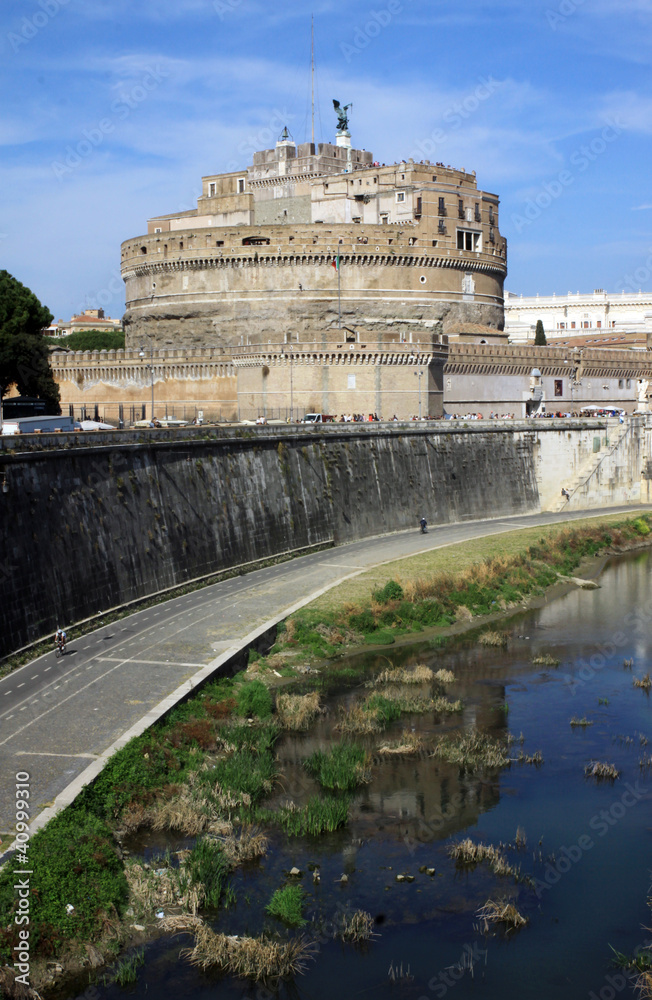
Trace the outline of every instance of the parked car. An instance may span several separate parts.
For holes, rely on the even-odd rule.
[[[302,422],[307,423],[321,423],[334,422],[336,416],[319,413],[308,413],[302,418]]]

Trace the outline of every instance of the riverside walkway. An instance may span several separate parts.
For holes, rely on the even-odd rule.
[[[16,773],[29,773],[33,831],[73,799],[81,787],[95,776],[113,751],[149,726],[181,698],[280,621],[341,581],[386,563],[451,544],[525,528],[615,513],[632,514],[646,505],[586,511],[550,513],[433,526],[425,536],[417,529],[363,540],[321,551],[219,582],[133,614],[94,631],[71,643],[65,656],[58,660],[51,651],[0,680],[0,855],[13,840]]]

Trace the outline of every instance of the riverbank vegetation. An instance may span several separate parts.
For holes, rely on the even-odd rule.
[[[255,659],[243,675],[215,680],[117,753],[71,805],[30,841],[32,921],[31,949],[36,964],[80,953],[89,942],[114,955],[131,939],[131,920],[138,919],[148,934],[153,928],[192,929],[196,943],[186,953],[192,964],[268,981],[301,971],[312,952],[304,937],[278,940],[269,920],[261,935],[233,937],[212,931],[202,920],[204,911],[227,910],[235,901],[237,869],[264,856],[270,844],[331,834],[347,825],[353,804],[379,769],[399,766],[404,755],[415,767],[432,757],[432,768],[452,768],[461,776],[494,774],[514,762],[541,764],[540,752],[510,757],[511,736],[457,728],[463,700],[455,697],[456,675],[445,665],[436,670],[420,662],[397,667],[385,658],[373,668],[313,666],[316,655],[336,657],[349,645],[388,634],[393,637],[509,610],[576,570],[583,558],[635,543],[645,536],[636,521],[560,530],[509,556],[496,555],[461,571],[391,581],[372,588],[367,599],[319,614],[314,606],[287,619],[269,656]],[[124,841],[143,829],[196,838],[180,850],[147,864],[128,855]],[[464,841],[450,849],[457,866],[488,865],[493,874],[525,881],[501,848]],[[0,959],[9,963],[17,939],[13,916],[17,905],[12,870],[0,871]],[[307,911],[305,890],[290,884],[269,902],[267,916],[299,929]],[[278,751],[280,740],[301,739],[313,726],[320,735],[287,772]],[[341,938],[352,942],[370,939],[373,919],[362,911]],[[329,684],[347,688],[321,743]],[[592,761],[586,776],[613,779],[619,775]],[[299,789],[285,783],[288,772],[306,783]],[[417,729],[428,716],[430,731],[425,738]],[[587,718],[572,718],[571,726],[589,726]],[[504,632],[497,633],[496,652],[504,646]]]
[[[372,643],[387,644],[404,635],[437,628],[447,629],[462,622],[503,613],[521,606],[572,576],[586,559],[613,551],[623,551],[642,542],[649,535],[651,514],[631,519],[619,519],[609,523],[580,523],[554,530],[521,532],[524,541],[509,554],[496,552],[456,570],[454,559],[450,569],[413,574],[416,566],[428,567],[426,557],[394,563],[395,576],[382,586],[372,586],[365,597],[362,580],[339,588],[293,615],[279,627],[277,641],[270,652],[272,656],[282,654],[290,665],[299,658],[333,658],[352,644]],[[482,631],[478,641],[483,644],[501,647],[508,641],[504,633],[494,628]],[[539,660],[543,665],[558,666],[557,658],[547,655]],[[257,669],[264,672],[267,662],[261,657]],[[354,600],[337,600],[338,591],[341,599],[349,593]]]

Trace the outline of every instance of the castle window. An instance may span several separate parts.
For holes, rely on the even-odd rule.
[[[216,240],[215,243],[216,246],[219,247],[224,245],[224,241],[222,240]]]
[[[575,329],[576,327],[576,323],[577,322],[573,321],[571,323],[571,329]]]
[[[563,396],[563,379],[554,379],[554,394],[557,398]]]
[[[209,184],[209,197],[214,197],[216,194],[216,183],[212,182],[210,183]]]
[[[601,328],[602,326],[601,320],[598,320],[597,323],[597,328]]]
[[[238,183],[238,193],[244,193],[245,189],[245,178],[238,178],[237,185]]]
[[[162,231],[163,230],[159,227],[157,228],[155,228],[154,232],[157,233],[161,233]]]
[[[435,247],[438,245],[438,240],[432,240],[432,246]]]
[[[457,229],[457,249],[460,250],[479,252],[482,248],[482,236],[481,232],[462,230]]]
[[[399,203],[405,202],[405,192],[399,191],[400,192],[396,192],[396,202]]]
[[[359,217],[353,217],[352,219],[353,223],[359,224],[360,222],[361,224],[361,217],[357,216]]]
[[[147,254],[147,248],[146,246],[142,246],[141,249],[141,254]]]
[[[463,199],[459,199],[458,202],[458,215],[461,220],[465,219],[464,204]]]
[[[475,203],[474,217],[476,222],[481,222],[481,215],[479,203]]]
[[[444,197],[439,197],[438,202],[438,214],[441,216],[446,216],[447,212],[446,213],[445,201]]]
[[[387,213],[380,214],[380,218],[381,224],[386,224],[388,223],[388,219],[389,217]]]

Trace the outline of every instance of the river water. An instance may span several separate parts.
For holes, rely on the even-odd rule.
[[[642,927],[652,923],[648,905],[652,860],[652,769],[640,764],[652,754],[652,725],[649,695],[632,682],[650,671],[650,623],[652,619],[652,559],[645,553],[615,559],[601,574],[599,590],[575,590],[542,608],[519,615],[504,626],[510,640],[505,648],[484,647],[468,636],[440,649],[427,642],[385,652],[395,666],[419,663],[452,669],[457,679],[449,694],[464,701],[463,714],[446,719],[414,715],[395,724],[396,736],[406,725],[431,738],[447,730],[474,725],[496,736],[514,734],[511,754],[541,752],[543,764],[514,763],[506,771],[469,775],[428,756],[385,760],[374,765],[371,782],[355,797],[348,828],[317,840],[276,837],[265,860],[234,875],[237,905],[210,920],[215,928],[235,935],[283,928],[264,914],[264,907],[293,864],[304,872],[306,933],[315,940],[316,959],[294,983],[281,984],[275,996],[308,1000],[371,998],[519,1000],[573,1000],[633,995],[631,981],[610,964],[613,949],[629,954],[652,938]],[[135,988],[97,985],[98,997],[112,999],[131,994],[150,998],[261,998],[272,995],[260,987],[192,969],[178,954],[192,939],[183,934],[151,941]],[[295,788],[298,803],[316,790],[301,769],[302,758],[332,739],[338,704],[360,696],[360,690],[342,688],[329,698],[330,711],[309,734],[285,738],[277,748],[284,776],[277,800]],[[459,872],[446,852],[452,841],[468,836],[483,843],[506,844],[506,856],[534,881],[534,886],[497,877],[483,866]],[[530,924],[512,934],[484,930],[476,914],[487,898],[511,897]],[[375,918],[377,937],[362,948],[332,940],[331,928],[340,913],[367,909]],[[622,776],[613,783],[584,778],[584,766],[591,758],[615,764]],[[148,856],[170,842],[148,837],[131,844]],[[533,666],[533,657],[547,652],[561,661],[558,667]],[[363,659],[370,670],[388,665],[376,652]],[[571,728],[573,716],[594,721],[589,728]],[[518,827],[527,836],[526,848],[513,845]],[[321,881],[314,884],[308,865],[319,865]],[[400,874],[414,875],[414,881],[396,882]],[[423,866],[436,869],[434,876],[418,870]]]

